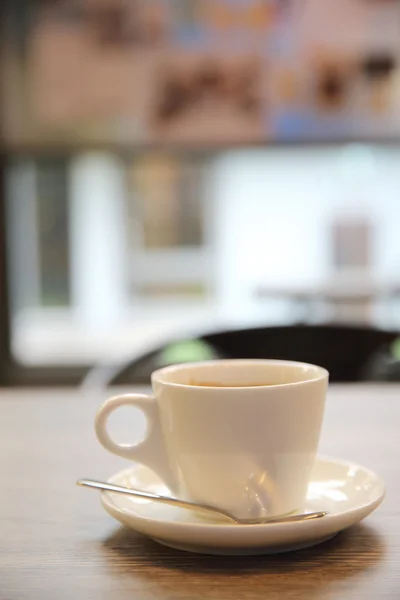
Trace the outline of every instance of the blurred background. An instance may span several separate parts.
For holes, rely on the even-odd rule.
[[[260,331],[283,326],[284,335],[299,325],[311,329],[346,326],[356,341],[357,329],[383,332],[364,359],[365,364],[385,350],[391,362],[397,361],[396,331],[400,329],[400,7],[398,0],[338,0],[329,4],[314,0],[3,0],[1,76],[1,216],[0,383],[79,383],[95,364],[126,364],[145,355],[152,359],[139,377],[146,379],[150,367],[168,362],[233,354],[226,345],[214,345],[201,337],[212,331]],[[234,355],[253,355],[302,359],[289,353],[299,338],[285,338],[288,350],[251,335]],[[323,335],[314,356],[305,350],[304,359],[317,361],[331,342]],[[163,347],[162,357],[155,359],[151,351]]]

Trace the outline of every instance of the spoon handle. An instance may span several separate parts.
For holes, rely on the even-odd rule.
[[[213,514],[227,517],[230,521],[239,522],[233,515],[223,510],[208,506],[178,499],[124,487],[118,486],[112,484],[85,479],[77,480],[77,486],[93,488],[105,491],[133,496],[139,498],[146,499],[162,503],[187,509],[204,511]]]
[[[187,509],[198,510],[223,516],[236,523],[241,524],[250,524],[287,523],[294,522],[317,519],[326,516],[327,512],[315,512],[274,518],[246,519],[240,519],[228,512],[221,509],[201,504],[194,503],[170,497],[155,494],[102,482],[86,479],[77,480],[77,485],[121,494],[130,495],[139,498],[146,499]]]
[[[99,482],[94,480],[82,479],[77,481],[78,486],[94,488],[96,489],[118,493],[132,495],[136,497],[154,500],[159,500],[165,497],[163,497],[150,493],[119,486],[103,482]],[[175,500],[172,498],[168,498],[168,500]]]

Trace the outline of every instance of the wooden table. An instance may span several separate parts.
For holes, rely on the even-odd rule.
[[[332,386],[329,396],[321,449],[325,453],[357,461],[377,471],[387,482],[387,497],[383,505],[363,523],[319,547],[281,556],[221,558],[195,555],[169,550],[123,528],[103,511],[96,493],[76,488],[74,482],[80,476],[106,478],[126,463],[105,452],[95,441],[92,422],[99,399],[73,391],[4,390],[0,392],[0,600],[156,600],[242,600],[246,599],[363,600],[400,599],[400,386]]]

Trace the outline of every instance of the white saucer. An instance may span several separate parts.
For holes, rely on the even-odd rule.
[[[320,519],[295,523],[254,525],[247,526],[207,521],[201,516],[192,511],[107,492],[102,493],[102,505],[111,515],[125,525],[167,546],[177,549],[207,554],[233,555],[270,554],[306,548],[328,540],[344,529],[359,522],[377,508],[384,496],[384,484],[373,472],[356,464],[340,460],[319,457],[316,461],[309,486],[304,512],[319,511],[328,511],[329,515]],[[115,484],[167,495],[168,490],[152,471],[139,464],[114,475],[109,481]]]

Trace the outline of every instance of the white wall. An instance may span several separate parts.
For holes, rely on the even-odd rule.
[[[331,148],[263,150],[230,153],[220,158],[215,166],[215,200],[218,220],[217,239],[219,274],[219,296],[221,303],[234,313],[255,310],[254,289],[260,284],[280,286],[313,283],[327,278],[332,272],[331,262],[330,227],[333,218],[340,215],[368,215],[375,226],[372,274],[379,278],[400,279],[400,150],[350,146],[343,148]]]

